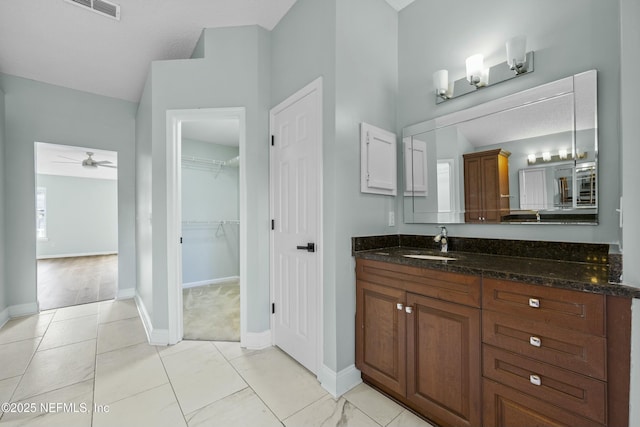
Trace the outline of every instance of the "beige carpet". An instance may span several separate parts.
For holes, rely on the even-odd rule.
[[[239,281],[216,284],[183,289],[183,319],[184,339],[195,340],[224,341],[240,341],[240,306]]]

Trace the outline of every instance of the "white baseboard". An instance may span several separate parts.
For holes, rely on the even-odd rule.
[[[46,255],[41,255],[37,256],[37,260],[46,259],[54,259],[60,258],[79,257],[94,256],[109,255],[116,255],[118,254],[117,250],[116,252],[110,251],[105,252],[98,252],[82,253],[68,254]]]
[[[23,316],[36,314],[39,312],[39,308],[37,302],[32,302],[34,303],[30,303],[8,306],[8,313],[10,318]]]
[[[202,281],[183,283],[182,285],[183,289],[191,288],[209,285],[213,284],[217,284],[224,283],[236,280],[239,280],[239,276],[231,276],[222,278],[215,279],[211,279]]]
[[[354,387],[362,382],[361,373],[354,365],[352,365],[336,373],[325,365],[322,365],[321,371],[319,377],[322,387],[330,393],[336,399]]]
[[[10,319],[9,313],[9,309],[8,307],[0,311],[0,328],[2,328],[6,322]]]
[[[241,346],[251,350],[257,350],[266,348],[272,346],[272,341],[271,330],[267,330],[260,333],[247,332],[245,338],[241,343]]]
[[[167,329],[154,329],[151,319],[142,300],[138,294],[135,294],[135,300],[138,311],[142,320],[149,344],[154,345],[165,346],[169,344],[169,333]]]
[[[118,289],[116,299],[118,300],[135,298],[136,294],[136,292],[135,288],[129,288],[125,289]]]

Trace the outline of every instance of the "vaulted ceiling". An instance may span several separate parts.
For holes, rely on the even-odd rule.
[[[112,0],[121,7],[120,20],[109,18],[64,0],[0,0],[0,72],[61,86],[135,102],[139,101],[151,61],[189,58],[203,28],[249,25],[259,25],[271,31],[297,0]],[[385,0],[398,11],[414,0]]]

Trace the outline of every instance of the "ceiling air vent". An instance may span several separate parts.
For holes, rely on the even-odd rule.
[[[65,0],[66,2],[74,4],[90,10],[96,13],[118,20],[120,20],[120,6],[116,4],[109,2],[105,0]]]

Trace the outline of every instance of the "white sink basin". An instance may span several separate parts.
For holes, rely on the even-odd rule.
[[[423,255],[417,254],[415,255],[409,254],[407,255],[402,255],[405,257],[417,259],[430,260],[446,261],[451,260],[456,260],[456,258],[448,257],[444,256],[430,255]]]

